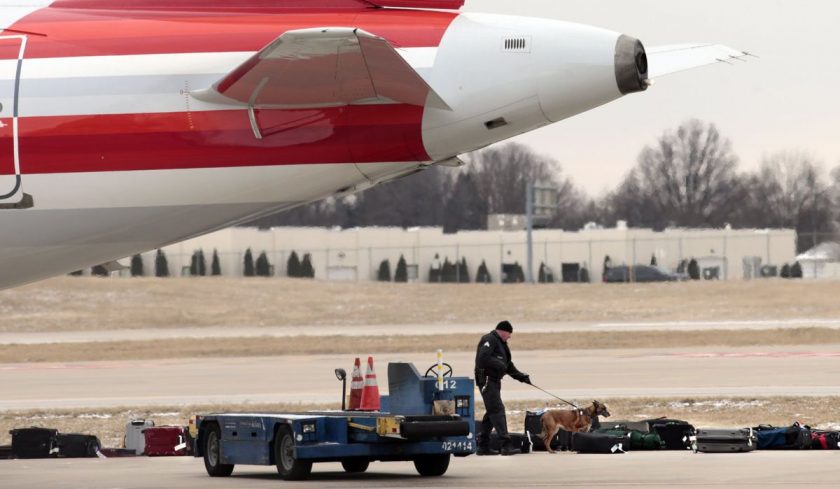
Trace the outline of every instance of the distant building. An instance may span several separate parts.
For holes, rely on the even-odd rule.
[[[527,229],[527,219],[525,215],[507,214],[492,214],[487,216],[487,231],[519,231]]]
[[[407,261],[409,279],[427,282],[432,267],[466,260],[470,281],[475,281],[478,268],[485,262],[492,283],[499,283],[504,271],[526,266],[526,232],[522,230],[472,231],[445,235],[442,228],[414,228],[410,229],[380,228],[333,229],[317,228],[230,228],[163,248],[172,276],[188,275],[192,255],[202,249],[209,268],[214,249],[218,253],[222,274],[226,276],[243,276],[244,253],[250,248],[254,261],[264,251],[276,276],[286,276],[288,259],[293,251],[301,261],[308,254],[318,280],[375,281],[380,265],[386,259],[394,271],[401,256]],[[544,229],[533,232],[534,278],[542,263],[556,272],[555,276],[569,282],[581,276],[584,268],[591,280],[600,280],[605,257],[609,255],[612,265],[649,264],[653,256],[660,267],[675,270],[685,261],[695,257],[705,277],[726,280],[759,277],[757,270],[763,266],[790,263],[796,258],[796,235],[795,230],[669,229],[661,232],[623,227],[608,229],[589,228],[576,232]],[[142,254],[147,276],[154,270],[155,250]]]
[[[840,243],[832,242],[824,242],[796,257],[802,268],[804,279],[840,279]]]

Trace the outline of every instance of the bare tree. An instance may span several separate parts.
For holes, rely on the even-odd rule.
[[[470,155],[468,171],[475,176],[475,184],[480,196],[487,204],[488,214],[523,214],[525,210],[525,197],[528,182],[543,182],[556,185],[560,169],[556,160],[537,154],[529,147],[516,143],[510,143],[500,146],[495,146]]]
[[[633,226],[640,227],[648,227],[656,229],[662,229],[668,225],[668,220],[665,214],[648,193],[647,189],[640,184],[639,169],[633,169],[627,175],[616,190],[604,197],[601,204],[602,212],[601,222],[607,225],[613,225],[619,220],[624,220]]]
[[[828,206],[828,189],[823,180],[823,171],[821,165],[810,155],[801,151],[781,151],[765,158],[757,174],[748,179],[749,192],[748,196],[756,221],[753,226],[797,228],[804,226],[813,226],[817,214],[823,213],[822,207]]]
[[[446,211],[443,219],[444,223],[444,232],[453,233],[462,230],[481,230],[486,229],[487,217],[487,203],[480,197],[476,183],[476,176],[469,172],[462,172],[458,176],[450,193],[446,206]]]
[[[526,189],[530,182],[551,187],[557,189],[557,210],[555,216],[547,223],[551,227],[560,227],[568,229],[579,229],[586,221],[594,219],[591,215],[595,206],[581,190],[577,188],[571,180],[563,175],[560,164],[553,158],[538,154],[528,147],[517,143],[509,143],[502,146],[497,146],[472,154],[469,159],[470,163],[466,171],[473,175],[475,187],[481,201],[485,202],[487,214],[521,214],[525,213]]]
[[[332,197],[327,199],[268,216],[243,224],[245,226],[265,227],[280,226],[318,226],[327,227],[338,226],[349,227],[353,226],[352,219],[352,213],[355,200],[346,198],[336,198]]]
[[[688,120],[675,131],[665,133],[654,146],[645,147],[639,157],[637,166],[625,179],[618,192],[616,202],[628,201],[643,205],[644,213],[654,216],[657,222],[652,225],[657,228],[670,225],[691,226],[719,226],[726,222],[737,205],[741,184],[736,173],[737,161],[729,140],[722,137],[715,125],[696,120]],[[638,223],[628,219],[634,225]]]
[[[748,190],[743,201],[743,206],[736,221],[739,226],[750,227],[783,228],[792,228],[797,230],[799,251],[805,250],[820,243],[822,234],[830,232],[834,229],[834,217],[830,186],[825,180],[822,165],[811,155],[803,151],[782,151],[764,158],[758,172],[747,177],[745,185]]]
[[[389,226],[400,227],[425,226],[442,226],[446,203],[452,184],[451,168],[432,167],[416,174],[391,182],[380,185],[357,195],[357,200],[354,210],[356,217],[356,226]]]

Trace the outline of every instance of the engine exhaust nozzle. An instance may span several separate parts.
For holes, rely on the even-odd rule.
[[[624,95],[647,90],[649,85],[648,76],[648,62],[645,49],[641,41],[632,37],[625,35],[621,35],[616,43],[615,64],[616,79],[619,90]]]

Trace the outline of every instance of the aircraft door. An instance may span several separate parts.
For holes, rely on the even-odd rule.
[[[26,42],[26,36],[0,36],[0,208],[19,207],[19,203],[23,202],[22,181],[20,167],[18,144],[18,100],[20,84],[20,74]]]

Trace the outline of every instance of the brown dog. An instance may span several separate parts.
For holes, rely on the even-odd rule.
[[[555,453],[551,446],[551,441],[560,429],[563,429],[570,432],[588,432],[592,423],[592,419],[596,416],[610,417],[610,413],[605,405],[596,400],[592,405],[580,410],[576,409],[572,410],[564,409],[550,409],[545,411],[541,418],[542,431],[540,435],[544,442],[547,450],[551,453]]]

